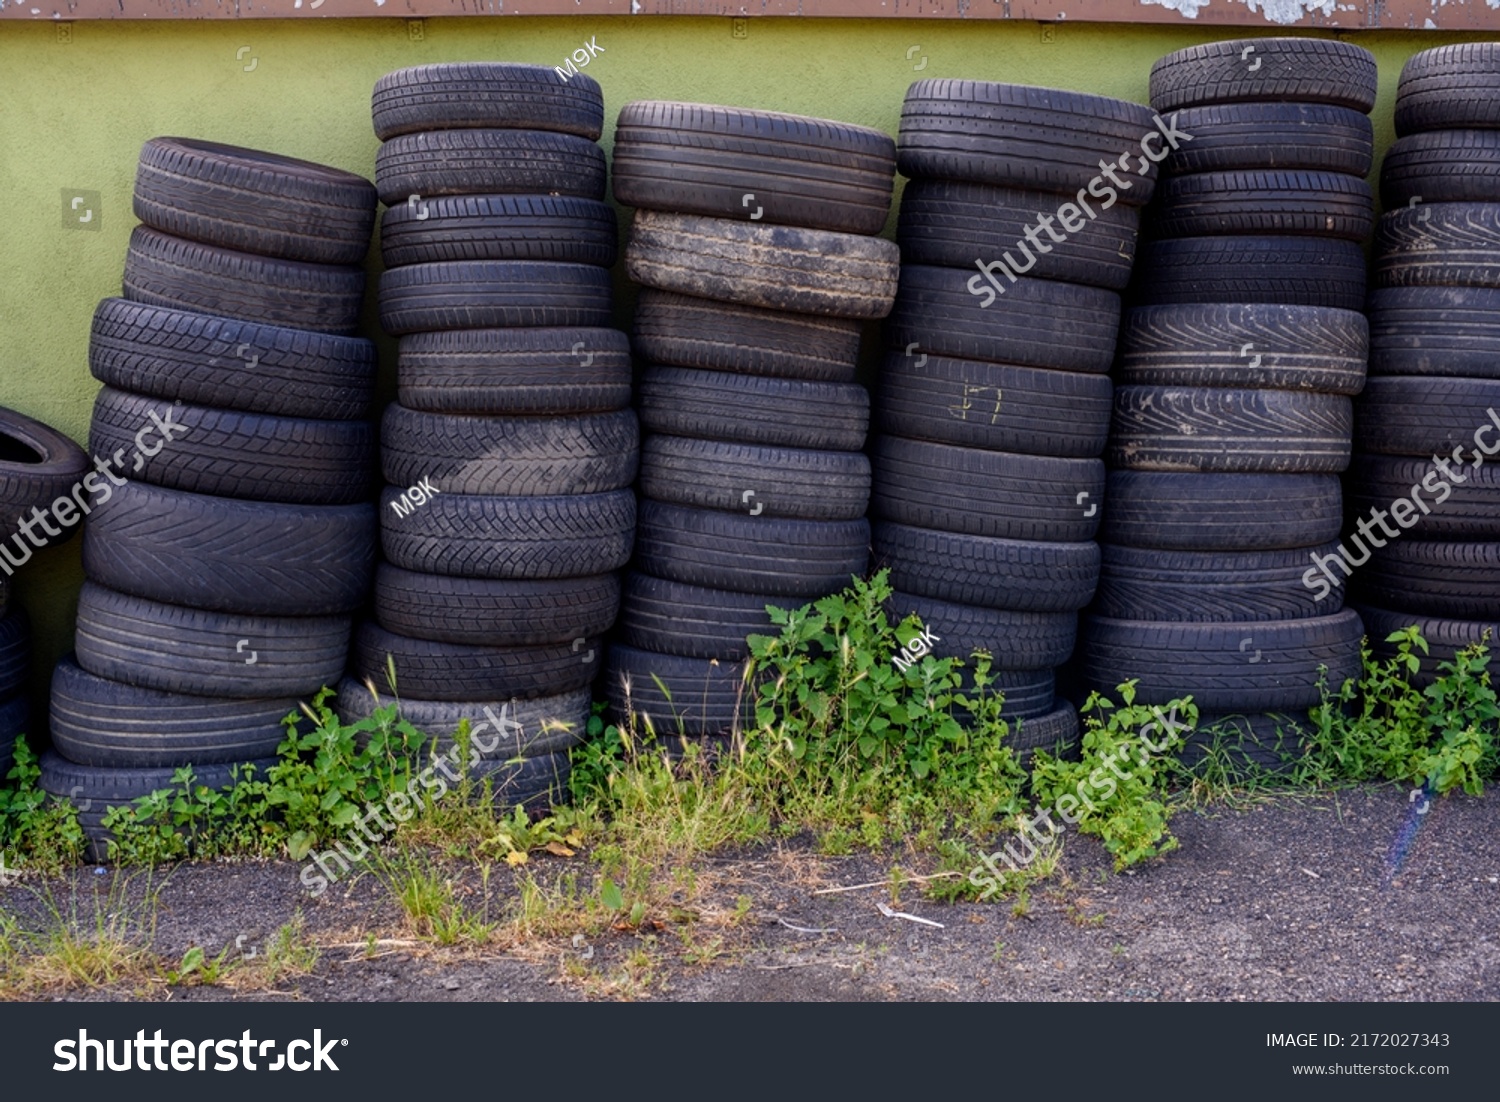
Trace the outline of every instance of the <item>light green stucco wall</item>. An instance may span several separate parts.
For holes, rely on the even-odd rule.
[[[608,150],[614,117],[625,102],[645,98],[714,102],[809,114],[874,126],[895,135],[904,89],[918,77],[961,77],[1071,88],[1146,102],[1150,63],[1172,49],[1237,34],[1194,27],[1058,24],[1049,44],[1036,23],[781,19],[750,20],[748,37],[734,40],[729,18],[474,18],[424,21],[424,41],[411,42],[405,20],[74,23],[70,43],[60,43],[55,25],[0,23],[0,402],[85,440],[96,383],[86,370],[89,321],[97,299],[118,292],[124,253],[134,219],[129,208],[135,161],[141,142],[154,135],[194,136],[277,151],[372,175],[376,143],[369,121],[369,89],[380,75],[396,68],[440,60],[501,59],[555,65],[591,37],[605,50],[585,70],[605,88]],[[38,554],[15,587],[39,629],[34,687],[40,704],[52,662],[69,647],[80,569],[78,541]],[[1379,147],[1392,140],[1390,117],[1399,67],[1416,50],[1472,36],[1385,32],[1342,35],[1376,52],[1382,87],[1374,116]],[[100,191],[97,232],[62,228],[63,189]],[[393,348],[382,342],[384,394],[392,393]],[[620,295],[620,325],[626,325],[630,295]],[[366,333],[378,334],[373,312],[366,308]],[[379,261],[371,248],[371,288]]]

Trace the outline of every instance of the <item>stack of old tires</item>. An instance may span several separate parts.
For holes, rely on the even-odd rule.
[[[570,746],[583,737],[605,633],[619,612],[619,570],[631,554],[638,443],[627,336],[609,326],[617,224],[604,199],[603,102],[599,84],[582,75],[564,81],[550,68],[504,63],[453,63],[403,69],[379,79],[373,92],[377,190],[387,207],[382,220],[381,324],[398,342],[399,402],[387,408],[382,425],[382,562],[376,576],[374,619],[359,626],[340,706],[348,719],[368,714],[377,701],[361,679],[381,693],[397,690],[403,715],[447,752],[461,719],[474,728],[470,778],[489,785],[496,804],[527,804],[564,791]]]
[[[10,409],[0,408],[0,685],[0,787],[12,767],[14,742],[22,734],[33,735],[28,687],[32,640],[29,618],[12,591],[14,572],[29,562],[36,551],[71,537],[80,517],[80,482],[89,469],[88,458],[78,445],[58,431]],[[38,740],[32,736],[29,743],[35,751]]]
[[[373,346],[351,335],[358,324],[376,195],[368,181],[343,171],[266,153],[194,140],[160,137],[145,143],[138,168],[133,208],[142,222],[130,239],[121,298],[104,299],[94,315],[90,369],[105,385],[96,402],[89,440],[97,466],[83,481],[91,502],[83,544],[84,585],[78,608],[75,656],[59,663],[51,689],[53,753],[43,759],[42,787],[75,800],[96,854],[104,844],[99,822],[107,808],[168,785],[176,767],[192,765],[200,784],[228,784],[234,763],[266,762],[286,733],[280,722],[308,695],[337,682],[346,659],[354,611],[365,602],[373,566],[376,524],[371,495],[376,430],[368,418],[375,366]]]
[[[1369,301],[1371,379],[1356,409],[1357,456],[1350,505],[1351,523],[1364,522],[1343,545],[1373,647],[1383,653],[1391,632],[1415,623],[1431,646],[1417,679],[1425,685],[1455,650],[1500,631],[1500,461],[1485,462],[1500,453],[1500,103],[1500,43],[1474,43],[1429,49],[1413,56],[1402,70],[1395,109],[1397,140],[1385,155],[1380,183],[1385,212],[1377,230],[1373,286]],[[1349,571],[1333,571],[1340,583]]]
[[[1320,670],[1333,688],[1359,672],[1360,620],[1342,605],[1342,591],[1313,584],[1313,563],[1336,548],[1342,517],[1339,474],[1350,463],[1353,395],[1363,386],[1367,353],[1362,242],[1372,223],[1372,196],[1364,179],[1371,157],[1376,60],[1363,49],[1332,40],[1269,38],[1208,44],[1169,54],[1152,67],[1151,101],[1181,135],[1152,208],[1120,341],[1100,589],[1081,643],[1082,665],[1091,687],[1107,690],[1135,678],[1140,699],[1154,704],[1190,694],[1200,709],[1199,728],[1183,758],[1197,761],[1228,716],[1237,717],[1226,737],[1230,756],[1280,765],[1279,738],[1319,700]]]
[[[935,639],[934,652],[968,659],[975,649],[989,651],[1012,731],[1008,741],[1027,758],[1036,747],[1067,748],[1077,743],[1077,710],[1057,696],[1055,672],[1073,653],[1079,611],[1091,600],[1099,575],[1099,548],[1093,541],[1102,503],[1112,384],[1108,378],[1121,304],[1119,292],[1129,281],[1140,210],[1155,184],[1155,164],[1143,157],[1120,177],[1101,176],[1100,168],[1157,131],[1149,108],[1112,99],[1044,88],[954,80],[923,80],[907,92],[899,133],[899,168],[910,180],[901,203],[899,235],[903,261],[897,305],[886,327],[887,355],[880,382],[872,515],[874,566],[891,568],[894,616],[917,613]]]
[[[861,319],[884,317],[895,297],[897,246],[876,236],[887,220],[894,173],[894,144],[882,132],[836,122],[727,107],[637,101],[623,107],[615,134],[614,198],[636,210],[626,253],[627,273],[642,286],[635,322],[635,351],[642,362],[639,409],[644,431],[636,556],[626,583],[617,643],[610,648],[605,692],[617,717],[632,715],[660,736],[714,737],[733,731],[755,695],[744,682],[747,634],[769,631],[766,605],[795,606],[844,587],[866,569],[870,464],[862,452],[869,414],[868,396],[854,381]]]

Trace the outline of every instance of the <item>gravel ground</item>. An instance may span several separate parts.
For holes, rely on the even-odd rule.
[[[260,955],[270,934],[300,911],[321,952],[313,972],[285,980],[257,981],[254,959],[217,986],[168,987],[157,980],[93,990],[49,989],[42,999],[420,1001],[634,999],[684,1000],[1028,1000],[1191,1001],[1500,1000],[1500,801],[1460,796],[1434,801],[1424,815],[1403,789],[1379,787],[1182,813],[1172,823],[1181,848],[1129,874],[1112,874],[1104,851],[1091,840],[1069,834],[1059,877],[1032,892],[1028,906],[934,903],[908,883],[893,908],[943,924],[941,928],[881,914],[891,859],[821,857],[806,843],[760,847],[703,862],[685,905],[697,920],[584,938],[538,938],[476,950],[438,949],[414,940],[385,890],[370,876],[311,900],[300,890],[297,867],[287,862],[183,866],[161,888],[154,947],[172,960],[194,945]],[[35,922],[39,884],[0,888],[0,906]],[[589,871],[593,865],[544,856],[532,861],[533,872]],[[87,869],[80,914],[94,914],[87,894],[110,880]],[[497,903],[513,893],[508,876],[497,871],[488,888]],[[472,906],[482,897],[477,875],[462,880]],[[829,893],[824,889],[870,882],[880,887]],[[65,900],[65,885],[47,885],[42,894]]]

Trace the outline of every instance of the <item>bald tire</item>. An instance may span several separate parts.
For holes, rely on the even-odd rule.
[[[753,722],[754,688],[745,683],[743,663],[656,653],[614,643],[610,648],[605,671],[604,693],[616,722],[623,723],[633,719],[638,737],[650,729],[663,738],[727,733]]]
[[[665,366],[646,367],[639,382],[637,407],[643,428],[648,432],[729,442],[835,451],[858,451],[863,447],[869,423],[870,403],[868,392],[860,385],[794,380]]]
[[[50,721],[53,746],[72,763],[111,768],[170,768],[227,763],[274,756],[288,732],[282,721],[299,710],[296,696],[276,698],[204,697],[134,686],[94,676],[66,657],[56,666],[51,683]]]
[[[744,444],[661,435],[648,436],[641,448],[639,490],[643,497],[662,502],[768,517],[834,521],[857,519],[865,514],[870,494],[870,461],[863,453]]]
[[[1259,712],[1308,708],[1320,702],[1320,670],[1326,668],[1327,686],[1336,692],[1345,680],[1361,675],[1360,644],[1364,630],[1356,613],[1346,609],[1329,617],[1296,620],[1213,623],[1162,623],[1089,617],[1081,634],[1079,657],[1089,685],[1110,695],[1125,680],[1137,679],[1136,696],[1141,703],[1162,704],[1190,695],[1201,710],[1213,712]]]
[[[566,750],[583,742],[591,709],[591,692],[587,689],[528,699],[500,699],[453,702],[390,696],[383,682],[376,683],[381,692],[377,700],[368,686],[348,676],[338,684],[337,709],[341,721],[351,725],[371,718],[378,710],[388,708],[430,738],[423,746],[428,752],[446,753],[454,746],[457,729],[465,719],[470,723],[471,747],[479,750],[483,759],[504,761],[519,756],[539,756]]]
[[[840,591],[849,585],[852,577],[865,575],[869,555],[870,527],[865,518],[839,521],[802,520],[740,514],[641,500],[636,537],[634,567],[653,576],[687,584],[805,601]]]
[[[989,608],[1037,612],[1075,611],[1089,605],[1099,581],[1100,551],[1094,541],[1050,542],[1002,539],[945,532],[880,521],[872,527],[872,569],[889,569],[892,588],[920,597]]]
[[[75,644],[77,664],[95,676],[146,688],[205,696],[254,697],[302,696],[336,683],[342,673],[349,644],[350,618],[342,616],[273,616],[212,612],[138,598],[85,581],[79,598]]]
[[[888,347],[905,352],[1070,371],[1107,373],[1112,363],[1121,305],[1120,296],[1111,290],[1023,277],[1012,284],[1002,273],[994,277],[1005,290],[999,295],[978,271],[903,264],[900,275],[900,291],[885,332]]]
[[[375,573],[374,610],[380,625],[389,631],[420,639],[476,645],[516,646],[562,642],[604,634],[614,624],[620,605],[620,580],[613,573],[570,578],[525,580],[458,578],[418,573],[382,562]]]
[[[708,217],[639,210],[635,216],[625,254],[626,272],[632,280],[658,289],[761,308],[854,319],[882,318],[889,313],[894,302],[900,258],[898,246],[882,238],[786,226],[767,226]]]
[[[875,477],[871,499],[872,515],[879,519],[924,528],[1005,539],[1069,542],[1092,539],[1099,523],[1105,484],[1105,467],[1100,460],[1028,456],[883,436],[877,439],[873,449]]]
[[[1255,551],[1318,546],[1338,537],[1343,521],[1340,478],[1329,474],[1191,473],[1140,471],[1114,471],[1109,474],[1102,542],[1132,547],[1187,551]]]
[[[520,327],[412,333],[399,340],[397,366],[398,400],[406,409],[437,413],[505,414],[518,415],[599,413],[630,406],[632,369],[629,342],[623,331],[598,327]]]
[[[1107,376],[956,359],[924,354],[914,356],[895,351],[888,353],[880,376],[879,425],[885,433],[966,447],[1054,457],[1093,458],[1101,455],[1109,435],[1113,388]]]
[[[632,343],[638,357],[650,363],[822,382],[848,383],[854,380],[862,327],[857,320],[795,313],[719,301],[642,286],[637,300]]]
[[[395,692],[418,699],[460,702],[465,701],[549,696],[579,690],[590,684],[601,667],[602,639],[596,636],[577,641],[513,647],[505,647],[421,640],[387,631],[369,620],[356,628],[350,649],[350,672],[358,679],[372,681],[380,691],[388,690],[388,664],[394,663],[396,677]]]

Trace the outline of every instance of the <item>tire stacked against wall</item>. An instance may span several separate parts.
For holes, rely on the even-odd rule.
[[[169,785],[175,768],[191,765],[200,784],[225,786],[237,762],[268,765],[300,700],[337,682],[346,661],[354,611],[365,602],[374,565],[376,522],[372,497],[376,436],[369,414],[375,371],[374,346],[356,336],[376,194],[368,181],[347,172],[267,153],[193,140],[159,137],[144,144],[135,184],[134,209],[140,219],[127,252],[122,297],[103,300],[94,315],[89,354],[92,373],[104,384],[94,407],[89,446],[96,464],[82,481],[90,503],[83,544],[84,583],[78,610],[75,652],[53,674],[51,713],[54,753],[43,758],[42,788],[75,801],[96,855],[105,847],[100,821],[108,808]]]
[[[393,664],[402,714],[448,753],[461,719],[473,727],[469,777],[489,785],[497,804],[526,804],[565,792],[569,749],[584,733],[604,635],[618,614],[620,569],[631,554],[638,444],[627,336],[609,326],[617,225],[604,199],[603,100],[599,84],[581,74],[565,80],[550,68],[504,63],[454,63],[400,70],[379,79],[372,100],[382,221],[381,325],[399,339],[399,401],[386,409],[382,427],[382,543],[386,557],[376,573],[374,620],[360,625],[339,706],[348,720],[369,714],[377,700],[360,682],[389,693],[388,664]]]
[[[633,343],[643,367],[638,402],[644,437],[639,487],[642,500],[633,571],[627,576],[619,630],[606,666],[606,694],[619,718],[632,714],[662,737],[714,738],[734,729],[755,697],[744,681],[747,634],[771,630],[766,605],[795,607],[844,587],[867,565],[870,468],[862,449],[870,416],[867,393],[854,382],[861,321],[889,313],[896,286],[898,249],[877,236],[888,216],[894,174],[895,144],[882,132],[837,122],[727,107],[637,101],[622,108],[614,140],[614,196],[636,209],[626,253],[627,273],[641,285]]]
[[[933,651],[966,659],[978,648],[990,652],[1014,747],[1026,759],[1037,746],[1066,751],[1078,742],[1078,712],[1056,694],[1056,671],[1073,653],[1080,609],[1089,603],[1098,580],[1099,550],[1094,540],[1104,493],[1104,450],[1111,411],[1110,367],[1121,306],[1120,291],[1129,281],[1140,210],[1155,184],[1155,164],[1144,157],[1122,177],[1101,176],[1099,168],[1157,131],[1150,109],[1123,101],[1051,89],[956,80],[922,80],[907,91],[899,134],[899,168],[910,179],[902,199],[898,238],[904,260],[896,309],[886,327],[888,352],[880,381],[873,503],[873,562],[891,570],[894,616],[917,613],[936,640]]]
[[[1382,216],[1376,235],[1374,282],[1368,305],[1371,333],[1370,381],[1356,408],[1356,455],[1350,517],[1344,560],[1354,569],[1353,589],[1377,654],[1395,649],[1385,641],[1392,632],[1416,624],[1431,647],[1416,680],[1425,685],[1457,649],[1500,632],[1500,461],[1490,462],[1500,454],[1500,104],[1500,43],[1474,43],[1430,49],[1412,56],[1401,73],[1395,109],[1396,140],[1381,165]],[[1341,583],[1349,570],[1335,564],[1329,572]]]
[[[1120,340],[1100,590],[1083,634],[1082,665],[1090,686],[1106,691],[1133,677],[1141,700],[1155,704],[1191,694],[1201,715],[1183,758],[1201,759],[1213,728],[1235,718],[1224,737],[1230,755],[1274,767],[1282,763],[1281,736],[1318,701],[1320,668],[1333,688],[1359,672],[1360,618],[1342,607],[1342,591],[1314,585],[1312,563],[1335,550],[1342,518],[1340,478],[1351,454],[1352,398],[1363,386],[1367,354],[1362,243],[1372,223],[1372,195],[1363,178],[1371,160],[1376,63],[1368,51],[1336,41],[1267,38],[1196,46],[1161,58],[1151,70],[1151,103],[1181,134],[1152,207]]]
[[[56,430],[10,409],[0,409],[0,686],[0,786],[4,785],[13,763],[13,749],[17,737],[29,733],[31,749],[37,749],[27,682],[31,664],[32,634],[28,616],[14,596],[12,581],[16,571],[31,560],[36,551],[71,537],[82,514],[78,501],[80,481],[89,470],[88,457],[76,443]]]

